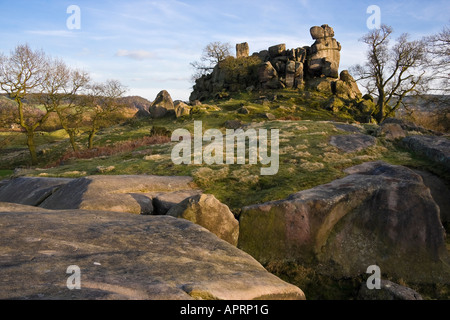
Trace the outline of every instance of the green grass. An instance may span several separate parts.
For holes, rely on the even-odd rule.
[[[7,178],[8,178],[12,175],[14,171],[12,170],[0,170],[0,180]]]

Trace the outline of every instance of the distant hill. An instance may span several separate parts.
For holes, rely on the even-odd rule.
[[[148,111],[150,106],[152,102],[142,97],[138,96],[129,96],[121,98],[120,97],[119,101],[130,107],[134,107],[139,110],[144,110]]]
[[[404,102],[410,110],[418,111],[423,112],[436,112],[450,109],[450,96],[444,95],[423,95],[425,96],[419,97],[408,96],[404,98]]]

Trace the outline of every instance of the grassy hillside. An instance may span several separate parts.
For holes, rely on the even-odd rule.
[[[354,122],[346,112],[335,113],[324,110],[329,98],[318,93],[306,93],[299,95],[298,91],[283,90],[282,92],[272,92],[263,97],[255,93],[237,94],[228,99],[209,101],[194,107],[191,115],[179,119],[169,118],[156,120],[148,119],[132,119],[122,124],[115,125],[100,132],[96,138],[96,150],[86,154],[71,154],[66,134],[61,130],[49,133],[40,133],[36,140],[39,147],[40,161],[39,168],[28,168],[29,154],[24,145],[24,135],[16,132],[0,132],[0,141],[6,141],[0,156],[0,170],[13,170],[18,167],[22,167],[19,173],[32,176],[59,177],[76,177],[99,174],[115,174],[184,175],[192,176],[197,184],[205,192],[214,194],[218,199],[227,204],[237,216],[243,206],[283,198],[292,193],[326,183],[344,176],[343,169],[366,161],[383,160],[391,163],[426,169],[440,173],[431,163],[390,142],[378,139],[376,145],[362,151],[345,154],[329,144],[331,135],[344,135],[350,133],[336,128],[333,122]],[[260,176],[261,164],[253,165],[174,165],[171,159],[171,151],[177,142],[166,142],[168,138],[147,143],[144,139],[149,138],[152,128],[163,128],[169,132],[179,128],[186,128],[193,134],[194,120],[203,122],[203,131],[214,127],[225,133],[225,123],[229,120],[238,120],[248,129],[279,129],[280,134],[279,171],[275,176]],[[355,128],[369,134],[375,131],[376,125],[354,123]],[[86,146],[86,136],[80,135],[78,142],[80,146]],[[273,114],[277,120],[267,120],[267,113]],[[243,106],[247,110],[246,114],[241,114]],[[3,177],[7,177],[9,171],[3,171]]]

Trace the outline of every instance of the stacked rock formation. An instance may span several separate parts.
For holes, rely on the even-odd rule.
[[[334,30],[327,25],[323,25],[320,27],[316,26],[312,27],[310,31],[312,38],[316,40],[310,49],[308,63],[308,70],[310,75],[319,77],[323,75],[327,77],[338,78],[339,72],[340,55],[341,45],[334,38]]]
[[[297,88],[301,89],[305,87],[336,94],[342,98],[351,99],[360,98],[361,94],[354,80],[348,72],[344,71],[339,74],[340,55],[341,45],[334,37],[334,29],[325,24],[321,26],[315,26],[310,29],[310,33],[315,42],[311,47],[307,46],[291,49],[287,49],[285,44],[278,44],[260,52],[256,52],[249,56],[249,47],[247,43],[236,44],[236,57],[234,63],[224,61],[216,65],[212,73],[197,79],[189,101],[206,99],[216,97],[218,93],[225,91],[230,92],[254,89],[258,90],[290,88]],[[241,68],[240,72],[236,72],[236,68]]]

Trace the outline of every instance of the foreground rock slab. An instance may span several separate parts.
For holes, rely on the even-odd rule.
[[[205,229],[189,221],[168,216],[146,216],[115,212],[72,210],[51,210],[9,203],[0,203],[0,224],[2,228],[0,235],[0,299],[164,299],[168,300],[183,299],[305,299],[304,293],[300,289],[283,281],[265,270],[255,259],[224,241]],[[66,273],[68,266],[79,266],[81,274],[81,290],[69,290],[66,283],[71,274]]]
[[[439,217],[439,209],[420,176],[406,167],[389,165],[383,162],[371,162],[350,168],[346,171],[350,176],[314,188],[296,193],[283,200],[245,207],[240,215],[240,230],[239,247],[264,263],[273,260],[294,260],[313,264],[321,273],[339,277],[354,277],[365,273],[368,266],[377,264],[384,273],[417,282],[450,282],[448,259],[445,242],[445,232]]]

